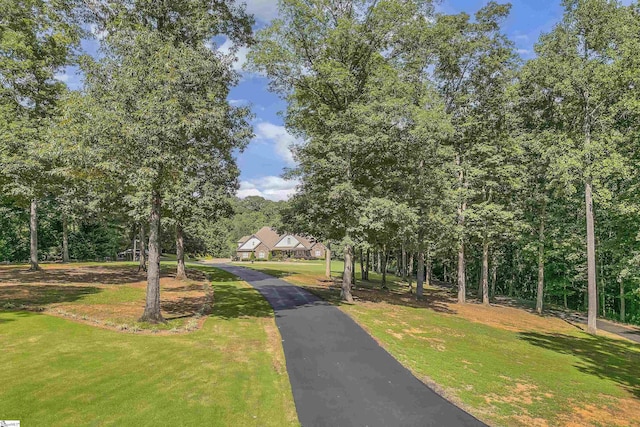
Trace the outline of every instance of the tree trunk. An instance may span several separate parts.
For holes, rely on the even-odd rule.
[[[410,253],[409,256],[408,270],[407,274],[410,293],[412,292],[412,288],[413,270],[413,253]]]
[[[68,263],[70,259],[69,258],[68,234],[68,223],[67,216],[64,212],[62,215],[62,263]]]
[[[328,243],[326,247],[325,258],[325,275],[327,279],[331,279],[331,254],[330,243]]]
[[[365,280],[366,275],[365,272],[365,265],[364,252],[362,248],[360,248],[360,264],[361,276],[361,280]]]
[[[466,287],[465,266],[464,243],[464,222],[465,218],[466,202],[464,201],[465,195],[463,194],[461,199],[458,204],[457,221],[460,231],[458,250],[457,280],[458,284],[458,303],[462,304],[466,302]],[[456,164],[460,169],[458,173],[458,186],[461,191],[464,187],[464,173],[462,169],[462,160],[459,154],[456,157]]]
[[[379,275],[382,271],[381,266],[381,257],[382,259],[381,251],[378,251],[377,254],[377,269],[376,271]]]
[[[585,188],[586,214],[587,230],[587,258],[588,290],[588,323],[587,332],[593,334],[597,334],[597,301],[596,274],[595,242],[594,221],[593,209],[592,188],[591,181],[587,181]]]
[[[33,198],[30,205],[30,267],[29,271],[36,271],[40,270],[38,262],[38,229],[37,204],[37,200]]]
[[[448,272],[447,267],[447,263],[443,262],[443,280],[445,283],[449,283]]]
[[[164,321],[161,314],[160,297],[160,230],[161,208],[161,198],[159,190],[153,190],[151,212],[149,222],[149,264],[147,278],[147,286],[145,307],[144,312],[140,320],[142,322],[159,323]]]
[[[424,290],[424,260],[425,258],[423,249],[418,252],[417,266],[416,279],[416,298],[419,300],[423,298]]]
[[[466,290],[465,267],[464,242],[460,239],[458,250],[457,273],[458,294],[458,298],[457,302],[463,305],[466,301]]]
[[[477,294],[480,301],[482,301],[483,289],[483,257],[481,257],[478,261],[478,270],[477,268],[478,277],[477,275],[478,281],[478,292]]]
[[[407,273],[407,254],[404,245],[402,245],[401,264],[401,278],[405,280]]]
[[[356,283],[356,272],[355,274],[356,258],[355,251],[354,249],[353,255],[351,259],[351,263],[352,263],[351,267],[352,275],[352,286],[355,287]]]
[[[626,313],[625,312],[625,307],[626,303],[625,298],[625,292],[624,281],[620,279],[620,321],[625,322]]]
[[[596,273],[596,277],[600,278],[599,283],[597,286],[597,294],[599,297],[599,303],[598,308],[602,316],[602,317],[606,317],[606,304],[605,300],[606,296],[606,284],[604,270],[604,256],[599,257],[600,263],[599,272]],[[598,245],[598,241],[596,239],[595,243]]]
[[[364,273],[365,275],[363,278],[363,280],[369,280],[370,260],[370,249],[367,249],[366,256],[366,260]]]
[[[145,227],[144,223],[141,223],[139,237],[140,235],[140,252],[138,272],[142,270],[146,272],[147,270],[146,262],[147,260],[146,252],[145,235]]]
[[[431,256],[429,251],[427,251],[425,262],[425,267],[426,271],[425,278],[425,282],[427,286],[431,286],[432,284],[432,261]]]
[[[538,272],[537,293],[536,310],[538,314],[542,314],[543,310],[544,286],[544,253],[545,231],[545,209],[543,205],[542,214],[540,218],[539,232],[538,259]]]
[[[176,241],[177,263],[177,268],[176,279],[181,280],[187,279],[184,256],[185,258],[184,249],[184,234],[182,225],[180,223],[176,223]]]
[[[483,240],[483,245],[482,268],[482,303],[488,306],[489,302],[488,274],[488,262],[489,242],[486,236]]]
[[[383,251],[382,264],[382,284],[381,288],[384,289],[389,289],[387,288],[386,277],[387,271],[388,255],[388,251],[385,246]]]
[[[497,270],[497,262],[496,258],[495,251],[492,257],[492,265],[491,292],[491,297],[495,299],[496,293]]]
[[[350,303],[354,301],[351,293],[352,265],[353,250],[352,245],[348,244],[344,246],[344,263],[343,280],[341,292],[341,299]]]
[[[132,244],[132,248],[131,257],[132,255],[131,261],[134,262],[137,249],[136,240],[136,228],[134,223],[133,231]]]

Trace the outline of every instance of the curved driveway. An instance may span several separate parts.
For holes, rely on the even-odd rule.
[[[276,322],[282,336],[287,368],[299,419],[303,426],[483,426],[484,424],[440,396],[417,379],[378,344],[346,314],[301,288],[257,271],[241,267],[221,264],[215,266],[233,274],[252,285],[268,300],[275,310]]]

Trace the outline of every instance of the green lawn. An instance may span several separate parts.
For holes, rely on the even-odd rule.
[[[41,313],[25,311],[0,311],[0,342],[2,365],[0,372],[0,414],[3,419],[20,419],[25,426],[110,425],[178,425],[182,426],[223,425],[281,426],[298,424],[279,335],[270,306],[256,291],[227,273],[211,268],[199,267],[211,275],[215,298],[213,311],[200,330],[191,333],[160,335],[123,333]],[[117,287],[76,297],[85,304],[102,304],[107,300],[135,298],[131,295],[120,295]]]
[[[300,261],[274,262],[270,261],[242,262],[233,262],[237,265],[260,270],[266,273],[283,279],[290,278],[300,284],[307,284],[302,282],[308,281],[308,284],[315,283],[319,279],[325,279],[325,260],[302,260]],[[355,275],[356,279],[356,285],[367,287],[381,287],[382,280],[382,276],[372,271],[369,272],[369,280],[366,282],[361,282],[361,277],[360,264],[356,263]],[[400,278],[388,272],[387,277],[387,284],[390,289],[408,289],[408,284],[402,282]],[[343,273],[344,262],[337,260],[331,260],[331,276],[334,278],[341,278]],[[415,281],[412,285],[415,287]]]
[[[425,381],[481,419],[493,425],[518,426],[575,425],[585,426],[640,425],[640,345],[606,335],[594,338],[555,318],[541,318],[522,310],[502,307],[485,308],[471,303],[464,308],[448,303],[446,295],[433,290],[427,293],[427,301],[423,304],[412,303],[405,290],[386,296],[380,292],[372,296],[369,284],[360,283],[361,290],[354,293],[361,298],[355,305],[339,306],[361,325],[397,359]],[[330,300],[336,301],[338,289],[310,285],[310,278],[321,279],[324,271],[320,266],[289,263],[263,265],[255,262],[251,267],[268,273],[281,272],[280,276],[293,283],[302,285]]]

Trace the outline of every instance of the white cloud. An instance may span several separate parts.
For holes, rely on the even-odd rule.
[[[234,51],[234,44],[228,37],[223,44],[218,48],[218,51],[226,55],[232,54],[233,53],[236,59],[233,63],[233,69],[241,73],[243,65],[247,62],[247,56],[249,49],[246,47],[241,47]],[[209,43],[207,47],[211,48],[213,45]]]
[[[70,76],[65,72],[61,73],[56,73],[54,76],[55,79],[60,81],[64,83],[67,83],[69,80]]]
[[[247,3],[247,12],[255,16],[256,21],[266,23],[277,17],[278,13],[278,0],[248,0]]]
[[[95,24],[90,24],[89,26],[89,30],[94,36],[97,40],[102,40],[108,35],[108,31],[100,31],[97,25]]]
[[[517,49],[517,53],[521,55],[528,55],[532,52],[530,50],[526,49]]]
[[[259,196],[267,199],[276,201],[287,200],[296,192],[296,186],[300,183],[296,180],[286,180],[280,177],[274,176],[266,176],[260,178],[243,181],[240,184],[240,188],[237,193],[237,197],[244,198],[250,196]]]
[[[291,149],[292,147],[301,143],[301,141],[288,133],[284,126],[280,126],[269,122],[260,122],[255,126],[256,140],[259,142],[273,144],[276,154],[286,162],[288,166],[293,166],[296,164]]]

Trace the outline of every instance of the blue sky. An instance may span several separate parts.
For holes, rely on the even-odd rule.
[[[266,78],[244,72],[239,86],[232,88],[229,98],[231,103],[237,105],[250,105],[255,117],[253,121],[255,137],[243,153],[238,153],[238,164],[241,171],[239,196],[259,195],[272,200],[286,200],[295,190],[296,181],[285,181],[281,176],[285,168],[295,166],[289,147],[296,139],[285,131],[280,113],[285,110],[286,104],[275,95],[268,91]],[[550,31],[562,16],[561,0],[513,0],[511,14],[504,24],[503,29],[515,44],[519,54],[525,59],[531,58],[533,54],[533,46],[541,33]],[[256,29],[265,26],[277,15],[277,0],[246,0],[248,11],[256,17]],[[444,13],[454,13],[465,12],[472,14],[488,2],[484,0],[444,0],[437,8]],[[80,76],[76,74],[74,69],[69,69],[58,77],[67,82],[73,90],[80,86]],[[237,55],[236,68],[240,70],[246,58],[247,49],[240,49]],[[83,41],[83,48],[92,55],[96,50],[97,42],[93,40]],[[222,39],[219,43],[218,49],[228,53],[229,43]],[[630,0],[623,1],[628,4]]]

